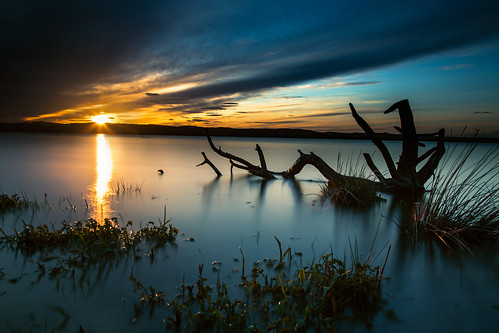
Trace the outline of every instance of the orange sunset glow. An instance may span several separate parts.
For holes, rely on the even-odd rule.
[[[352,102],[376,131],[396,133],[384,111],[396,101],[409,98],[421,132],[433,131],[436,123],[444,124],[448,132],[460,132],[466,127],[471,133],[477,128],[483,135],[499,137],[498,88],[499,26],[495,22],[495,9],[487,2],[478,1],[468,6],[436,6],[410,14],[387,2],[372,9],[361,2],[344,7],[335,1],[310,6],[297,2],[284,8],[276,3],[261,8],[256,4],[248,3],[252,15],[246,15],[245,4],[219,8],[214,6],[207,12],[194,12],[180,2],[172,11],[169,2],[130,9],[129,14],[145,21],[125,26],[103,24],[109,31],[98,29],[91,19],[87,30],[67,24],[55,24],[64,15],[40,22],[48,25],[47,29],[15,30],[20,36],[7,34],[14,44],[5,44],[5,86],[0,107],[0,122],[50,122],[62,124],[76,123],[185,126],[271,129],[275,128],[304,129],[326,132],[358,132],[359,128],[351,116],[348,105]],[[71,43],[72,52],[63,61],[52,55],[64,53],[67,35],[75,35]],[[378,22],[380,17],[399,17],[374,25],[359,25],[357,12],[364,13],[363,22]],[[39,54],[38,58],[20,57],[16,47],[33,47],[25,54]],[[279,12],[284,20],[269,20],[267,13]],[[48,30],[53,38],[47,40],[40,34]],[[9,15],[22,15],[23,10],[11,10]],[[218,28],[206,30],[206,23]],[[70,32],[57,30],[64,25]],[[24,22],[21,16],[11,22]],[[41,40],[48,42],[41,47],[37,43]],[[445,18],[444,24],[434,17]]]

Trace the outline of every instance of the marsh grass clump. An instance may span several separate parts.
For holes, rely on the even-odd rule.
[[[37,201],[29,200],[24,192],[22,195],[15,193],[10,196],[4,193],[0,193],[0,213],[11,210],[16,210],[30,208],[36,210],[40,207]]]
[[[291,250],[282,253],[281,245],[277,238],[281,257],[271,262],[279,262],[278,266],[262,264],[266,260],[254,262],[250,273],[246,276],[243,268],[238,290],[232,290],[218,275],[214,286],[208,284],[208,280],[204,275],[204,265],[199,265],[199,273],[197,281],[193,284],[182,283],[179,288],[180,292],[174,300],[167,301],[163,298],[165,294],[152,287],[146,288],[132,275],[131,279],[137,290],[141,291],[141,307],[148,303],[154,308],[158,305],[157,301],[166,302],[170,316],[166,318],[166,328],[178,331],[247,331],[251,332],[270,331],[333,331],[339,322],[345,319],[360,321],[368,325],[376,313],[382,310],[384,303],[381,296],[381,284],[384,267],[374,266],[374,255],[363,258],[355,254],[350,267],[343,261],[334,257],[332,253],[325,254],[308,266],[298,265],[295,270],[290,268],[295,264]],[[229,290],[237,294],[240,298],[231,296]]]
[[[122,178],[116,180],[116,182],[112,187],[112,192],[116,194],[116,195],[133,192],[141,192],[143,183],[129,182],[126,181]]]
[[[35,252],[49,251],[54,249],[77,250],[85,254],[94,255],[108,254],[113,255],[129,251],[142,242],[142,240],[153,241],[158,245],[163,245],[167,242],[173,242],[179,230],[168,223],[163,223],[159,226],[155,226],[153,222],[149,222],[147,226],[135,231],[127,228],[132,226],[132,222],[128,222],[124,227],[120,226],[116,218],[106,218],[102,224],[93,219],[73,222],[63,221],[61,228],[50,227],[45,224],[36,227],[30,224],[24,223],[21,231],[14,230],[14,234],[8,236],[1,228],[0,231],[3,235],[1,241],[14,247],[29,256]]]
[[[28,257],[38,254],[42,255],[37,269],[42,276],[48,271],[50,277],[58,277],[77,268],[87,268],[91,265],[111,259],[120,258],[127,255],[131,255],[138,259],[141,244],[150,246],[152,256],[154,248],[175,242],[179,230],[166,221],[157,226],[153,222],[149,222],[147,226],[135,231],[131,228],[133,222],[129,222],[124,226],[120,226],[116,218],[106,218],[102,224],[93,219],[84,220],[71,223],[63,220],[61,228],[50,227],[45,224],[36,227],[30,224],[24,224],[21,231],[14,230],[13,234],[9,235],[2,229],[0,229],[0,243]],[[45,262],[56,261],[56,266],[49,268],[45,267]]]
[[[322,198],[328,200],[333,203],[345,206],[356,207],[368,207],[381,199],[373,185],[359,179],[349,178],[345,178],[339,181],[321,184],[320,189]]]
[[[333,203],[346,206],[357,207],[367,207],[381,199],[373,183],[365,180],[369,178],[365,164],[361,163],[360,153],[355,161],[351,155],[345,161],[341,157],[341,153],[338,153],[337,166],[338,172],[346,176],[339,178],[336,182],[330,181],[320,185],[321,196],[324,200],[328,200]]]
[[[479,143],[471,143],[458,152],[455,145],[434,178],[429,191],[424,197],[422,201],[413,205],[408,232],[418,239],[432,237],[438,240],[447,247],[463,249],[472,252],[472,246],[499,240],[499,183],[498,179],[499,171],[499,152],[497,146],[489,150],[478,160],[471,156]],[[445,168],[447,164],[451,164],[449,168]]]

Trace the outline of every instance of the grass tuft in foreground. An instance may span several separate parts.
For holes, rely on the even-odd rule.
[[[271,331],[330,331],[335,329],[340,321],[346,319],[359,321],[369,325],[375,314],[382,310],[384,303],[381,296],[381,282],[383,278],[383,268],[373,265],[374,257],[370,255],[363,260],[356,254],[352,260],[352,266],[348,268],[345,262],[335,258],[332,253],[322,255],[319,260],[306,267],[300,265],[287,277],[284,266],[292,267],[291,248],[283,254],[278,239],[280,259],[255,262],[248,277],[244,271],[244,255],[241,250],[243,260],[240,290],[233,290],[240,298],[231,297],[229,293],[230,287],[217,276],[215,285],[208,285],[208,280],[204,275],[204,265],[199,265],[199,276],[194,284],[181,283],[179,295],[173,301],[166,301],[166,293],[158,291],[152,287],[146,288],[131,274],[130,279],[141,292],[141,305],[148,304],[155,309],[160,303],[167,303],[170,316],[166,318],[166,328],[178,331],[246,331],[250,332]],[[276,266],[268,263],[279,262]]]
[[[479,159],[471,157],[478,144],[472,143],[467,145],[465,149],[456,152],[457,144],[453,147],[448,156],[434,178],[430,189],[421,202],[414,204],[412,208],[408,233],[417,239],[434,238],[438,240],[447,247],[462,249],[471,252],[474,245],[482,244],[499,239],[499,180],[499,152],[497,146],[491,149]],[[447,169],[446,164],[451,164]],[[447,170],[445,175],[443,169]]]

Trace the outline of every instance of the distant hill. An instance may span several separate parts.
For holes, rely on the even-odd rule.
[[[109,123],[102,126],[92,123],[80,123],[64,124],[45,122],[26,122],[22,123],[0,123],[0,131],[7,132],[27,132],[54,133],[67,134],[71,133],[84,134],[95,134],[100,133],[126,135],[162,135],[185,136],[204,136],[208,133],[213,136],[248,137],[303,138],[328,139],[340,139],[363,140],[368,139],[364,133],[319,132],[310,130],[300,129],[239,129],[223,127],[209,128],[194,126],[175,126],[153,125],[115,124]],[[378,133],[381,139],[386,140],[400,140],[402,136],[398,134],[382,133]],[[487,142],[499,142],[499,139],[492,138],[481,138],[480,141]],[[448,141],[466,141],[466,139],[460,138],[448,138]]]

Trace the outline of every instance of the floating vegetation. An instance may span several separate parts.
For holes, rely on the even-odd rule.
[[[499,238],[499,183],[498,179],[499,171],[499,152],[497,146],[491,149],[473,164],[470,157],[478,144],[471,143],[457,153],[455,145],[435,176],[430,189],[421,202],[414,204],[411,210],[410,224],[407,228],[408,233],[418,239],[433,238],[438,240],[447,247],[461,249],[472,252],[472,245],[484,244],[491,240],[496,242]],[[457,155],[450,167],[446,168],[455,153]],[[448,170],[444,175],[444,169]]]
[[[378,194],[374,183],[365,180],[369,178],[365,164],[360,162],[360,153],[355,161],[350,155],[344,162],[341,157],[341,153],[338,153],[337,166],[338,172],[348,177],[339,178],[337,182],[330,181],[320,185],[321,196],[323,200],[328,200],[333,203],[347,206],[358,207],[367,207],[380,200],[381,198]]]
[[[40,207],[37,201],[33,201],[28,199],[25,193],[22,193],[22,195],[15,193],[9,196],[3,192],[0,196],[0,213],[11,210],[16,210],[30,208],[36,210]]]
[[[208,285],[208,280],[204,275],[204,265],[198,265],[198,280],[193,284],[186,284],[185,278],[179,288],[180,292],[174,300],[168,301],[165,292],[158,291],[151,286],[147,288],[131,274],[130,279],[141,293],[141,305],[150,304],[152,308],[166,304],[169,309],[169,315],[166,319],[166,328],[178,331],[197,331],[202,330],[259,332],[264,331],[333,331],[343,319],[357,320],[369,325],[375,314],[382,310],[384,302],[381,296],[381,285],[384,267],[389,250],[382,268],[373,265],[376,256],[370,255],[364,260],[352,250],[352,266],[348,268],[345,262],[335,258],[332,253],[322,255],[318,261],[304,267],[300,265],[292,271],[283,269],[286,264],[291,269],[293,257],[290,247],[283,254],[280,241],[276,238],[279,248],[279,259],[262,261],[268,264],[261,268],[262,260],[254,263],[249,276],[245,275],[245,258],[241,249],[242,263],[240,290],[235,291],[241,298],[230,297],[228,285],[218,275],[214,286]],[[142,311],[136,311],[137,316]]]
[[[93,264],[115,258],[119,258],[126,255],[134,255],[137,259],[141,244],[146,243],[150,248],[151,261],[154,254],[154,248],[175,242],[179,230],[170,224],[170,220],[162,222],[157,227],[153,222],[149,222],[147,226],[136,231],[132,229],[133,224],[129,221],[125,226],[120,226],[116,218],[106,218],[102,224],[93,219],[84,220],[71,223],[63,220],[61,228],[50,227],[45,224],[36,227],[30,224],[24,224],[21,231],[14,230],[13,234],[9,235],[0,227],[0,245],[6,246],[28,257],[41,253],[41,260],[37,262],[39,275],[43,276],[48,272],[50,278],[57,278],[69,272],[74,273],[74,268],[85,268]],[[56,262],[55,266],[47,268],[45,262]]]

